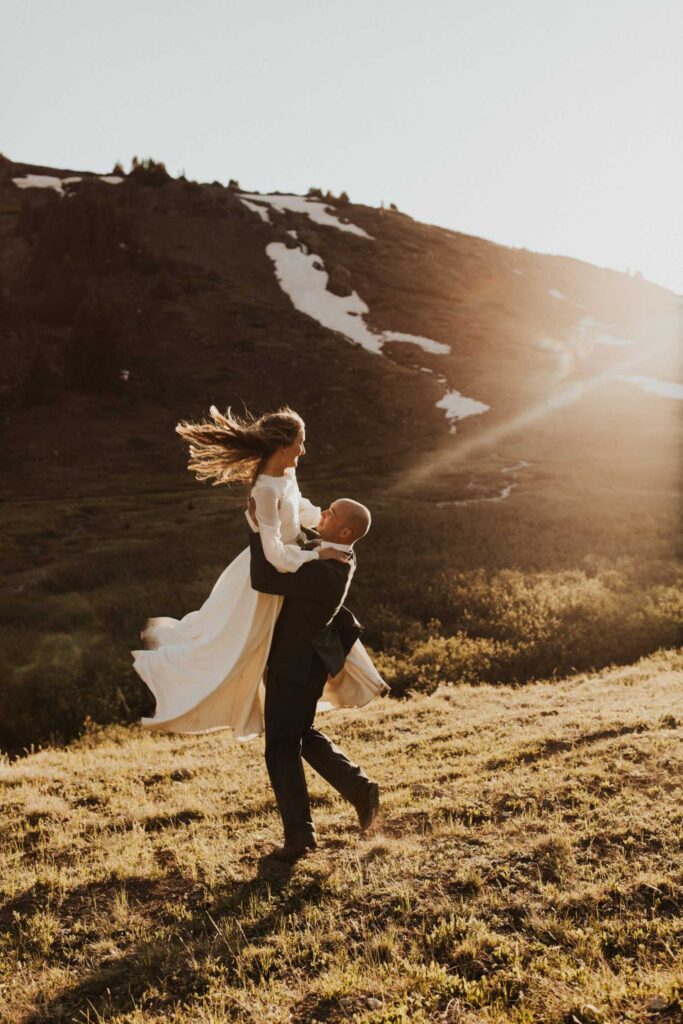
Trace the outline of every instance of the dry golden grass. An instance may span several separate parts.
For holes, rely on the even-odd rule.
[[[0,1012],[5,1022],[201,1022],[411,1024],[439,1021],[561,1024],[681,1019],[681,937],[681,724],[683,720],[683,657],[666,651],[630,668],[523,687],[461,687],[406,701],[380,700],[363,710],[320,716],[324,726],[382,785],[384,820],[372,836],[359,836],[353,811],[314,776],[310,785],[322,849],[290,870],[269,865],[262,856],[281,835],[262,759],[262,741],[235,746],[226,735],[158,737],[120,726],[97,732],[64,750],[46,750],[0,767],[2,899],[0,914]]]

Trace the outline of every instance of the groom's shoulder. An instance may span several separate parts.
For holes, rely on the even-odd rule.
[[[355,557],[353,555],[352,559],[346,562],[342,562],[336,559],[331,559],[313,563],[324,567],[329,579],[335,583],[345,584],[356,569]]]
[[[315,559],[304,564],[298,571],[305,572],[312,577],[314,576],[320,580],[328,583],[336,585],[341,581],[346,581],[352,565],[351,563],[343,563],[336,559]]]

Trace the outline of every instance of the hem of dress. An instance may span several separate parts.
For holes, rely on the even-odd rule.
[[[263,735],[263,731],[237,735],[234,726],[226,723],[197,729],[180,729],[171,725],[176,719],[157,720],[143,717],[137,722],[143,729],[149,732],[166,732],[170,735],[201,735],[228,730],[233,734],[233,738],[239,742],[248,742]]]
[[[360,703],[352,704],[337,704],[331,701],[319,701],[315,710],[322,712],[333,710],[356,709],[364,707],[377,697],[384,697],[392,691],[387,683],[383,683],[381,689],[380,687],[373,693]]]

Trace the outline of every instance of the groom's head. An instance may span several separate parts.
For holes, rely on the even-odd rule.
[[[367,507],[351,499],[341,498],[332,502],[328,509],[322,512],[317,528],[319,534],[323,540],[334,543],[351,544],[366,535],[371,525],[371,516]]]

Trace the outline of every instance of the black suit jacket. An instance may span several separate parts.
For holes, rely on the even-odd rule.
[[[285,600],[275,627],[268,663],[272,669],[288,678],[307,679],[315,652],[322,660],[330,675],[335,676],[341,671],[348,652],[358,638],[363,628],[343,603],[356,567],[355,553],[347,563],[331,560],[307,562],[295,573],[280,573],[265,559],[259,534],[250,533],[252,588],[260,592],[285,596]]]

